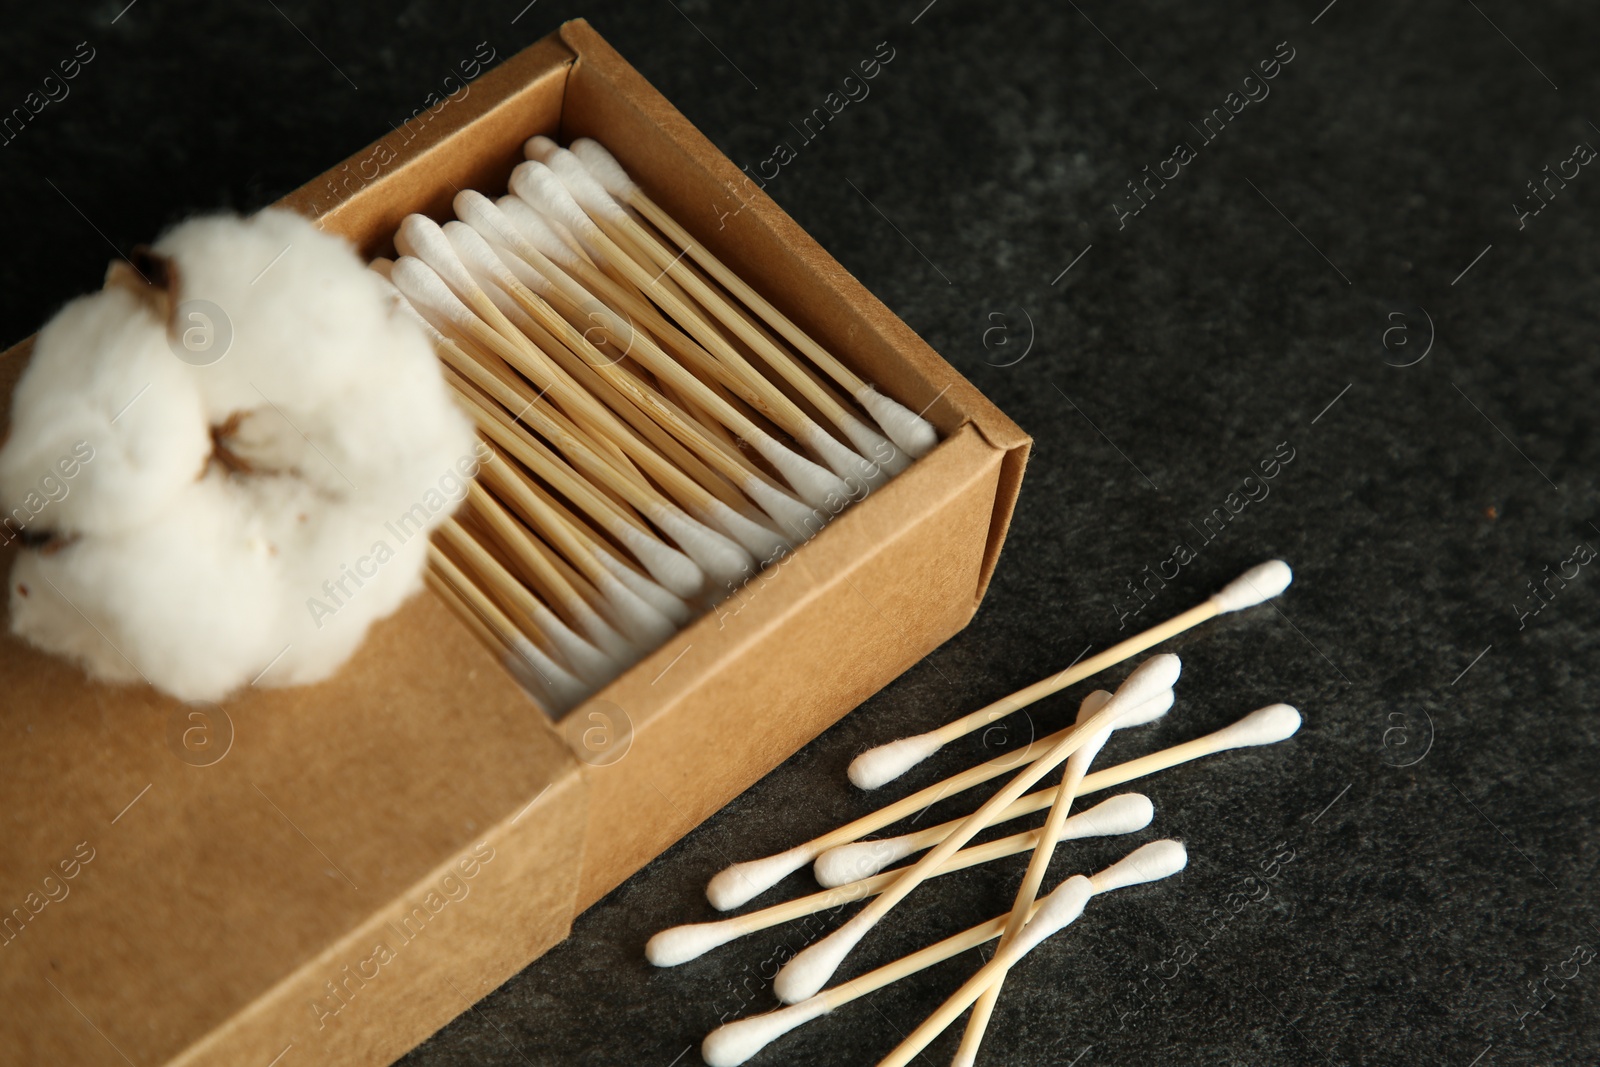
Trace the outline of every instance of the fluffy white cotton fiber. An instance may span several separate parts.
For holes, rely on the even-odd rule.
[[[0,539],[25,541],[9,582],[11,630],[36,645],[79,662],[97,680],[148,682],[184,700],[217,699],[245,684],[290,685],[325,679],[355,650],[369,627],[420,587],[427,534],[456,507],[480,459],[471,427],[446,390],[431,347],[414,324],[397,312],[350,246],[292,213],[270,210],[249,218],[207,217],[183,223],[156,243],[145,280],[122,268],[102,291],[71,302],[41,331],[31,363],[15,391],[9,436],[0,456]],[[219,348],[197,354],[182,341],[193,327]]]

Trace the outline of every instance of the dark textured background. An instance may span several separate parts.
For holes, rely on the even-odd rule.
[[[408,116],[482,40],[504,55],[583,14],[735,161],[753,165],[883,40],[897,51],[863,103],[852,105],[768,187],[773,197],[1038,441],[995,585],[973,625],[580,918],[572,937],[409,1056],[406,1064],[686,1064],[719,1015],[766,1008],[780,929],[668,972],[649,969],[640,946],[659,927],[711,916],[700,887],[722,864],[797,843],[870,807],[842,778],[853,753],[982,704],[1117,638],[1130,578],[1156,563],[1283,441],[1295,460],[1129,627],[1176,612],[1263,557],[1288,558],[1299,578],[1280,606],[1228,617],[1175,643],[1187,662],[1177,710],[1143,737],[1112,742],[1111,758],[1195,736],[1275,699],[1302,707],[1307,726],[1290,744],[1218,758],[1147,781],[1160,832],[1187,840],[1192,866],[1176,880],[1096,901],[1076,928],[1037,951],[1007,986],[983,1058],[991,1064],[1579,1064],[1600,1056],[1600,967],[1568,962],[1600,947],[1591,883],[1597,871],[1596,566],[1590,564],[1522,627],[1529,581],[1559,567],[1596,529],[1596,231],[1600,176],[1587,167],[1521,230],[1512,203],[1579,141],[1598,142],[1593,12],[1574,0],[1533,9],[1506,0],[1177,4],[900,2],[821,5],[642,2],[177,3],[9,4],[0,27],[0,108],[10,109],[83,39],[98,52],[74,83],[0,154],[9,253],[0,258],[0,337],[20,339],[68,296],[97,285],[107,259],[194,209],[264,205]],[[874,1062],[979,963],[974,954],[796,1031],[757,1062]],[[1003,910],[1021,872],[1020,858],[921,889],[864,947],[857,963],[877,963]],[[955,745],[904,789],[1070,719],[1082,686],[986,738]],[[1284,40],[1296,58],[1212,145],[1190,129]],[[1195,162],[1119,230],[1125,183],[1185,139],[1200,148]],[[1115,859],[1127,840],[1064,848],[1051,879]],[[1223,918],[1263,861],[1288,855],[1263,902]],[[920,1062],[946,1061],[953,1033]]]

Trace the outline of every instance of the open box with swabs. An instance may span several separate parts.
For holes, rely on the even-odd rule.
[[[1026,461],[1029,439],[820,248],[581,20],[508,59],[422,128],[396,131],[282,201],[374,256],[391,255],[394,231],[412,211],[444,219],[459,188],[500,194],[528,136],[600,139],[655,201],[765,297],[869,382],[932,421],[942,437],[935,450],[834,518],[819,534],[555,723],[543,717],[490,651],[430,592],[378,624],[354,659],[332,680],[304,688],[248,689],[218,705],[185,706],[146,687],[103,686],[6,634],[0,641],[0,786],[6,830],[0,837],[0,1049],[14,1062],[121,1064],[389,1063],[565,936],[575,916],[965,624],[975,611],[998,555]],[[29,353],[27,342],[0,358],[0,392],[9,395]]]

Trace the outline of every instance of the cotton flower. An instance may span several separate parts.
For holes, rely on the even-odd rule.
[[[77,661],[97,680],[146,681],[183,700],[218,699],[240,686],[307,684],[330,676],[355,651],[369,627],[421,587],[427,535],[454,509],[481,459],[470,425],[449,396],[427,339],[395,307],[349,245],[291,213],[270,209],[247,219],[221,215],[189,220],[158,241],[137,268],[114,266],[105,289],[70,302],[40,333],[31,362],[14,392],[10,434],[0,453],[0,539],[25,541],[9,581],[10,629],[34,645]]]

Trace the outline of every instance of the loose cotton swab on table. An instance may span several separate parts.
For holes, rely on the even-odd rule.
[[[679,965],[740,937],[880,893],[899,875],[890,871],[729,919],[672,927],[657,934],[646,944],[646,956],[653,965],[663,967]],[[1065,821],[1059,834],[1062,840],[1131,834],[1150,825],[1154,807],[1142,794],[1126,794],[1111,798]],[[965,848],[952,855],[935,873],[943,875],[1034,849],[1040,835],[1037,829]]]
[[[1144,632],[1124,640],[1101,653],[934,730],[882,745],[861,754],[850,764],[849,777],[860,788],[873,789],[892,781],[954,740],[982,728],[1007,715],[1119,663],[1212,618],[1259,604],[1282,593],[1292,581],[1292,570],[1282,560],[1273,560],[1251,569],[1204,602]]]
[[[880,393],[855,374],[736,275],[644,193],[602,145],[585,137],[572,143],[571,149],[587,165],[592,175],[619,201],[633,207],[681,248],[726,289],[746,305],[862,405],[891,440],[913,459],[924,455],[938,440],[932,426],[911,410]]]
[[[706,1037],[701,1050],[704,1061],[711,1067],[738,1067],[773,1041],[801,1025],[911,975],[969,951],[1001,935],[1008,916],[1001,915],[788,1007],[724,1024]],[[1164,839],[1141,847],[1122,860],[1087,879],[1093,895],[1171,875],[1186,865],[1187,856],[1179,842]],[[1031,911],[1035,918],[1044,902],[1038,902]]]
[[[1295,735],[1302,722],[1299,712],[1287,704],[1273,704],[1257,710],[1221,730],[1169,748],[1088,774],[1078,788],[1078,797],[1116,786],[1210,755],[1238,748],[1271,745]],[[813,867],[818,883],[826,887],[841,885],[873,874],[890,864],[940,842],[966,820],[955,819],[898,837],[856,841],[830,848],[818,856]],[[1050,787],[1021,797],[998,814],[991,826],[1052,806],[1059,787]],[[1068,731],[1063,731],[1041,742],[1043,749]],[[923,792],[935,792],[943,786],[936,785]]]
[[[772,887],[783,878],[839,846],[848,845],[900,820],[915,815],[941,799],[952,796],[1016,769],[1026,759],[1019,761],[1015,753],[1007,753],[928,787],[804,843],[768,857],[731,864],[709,880],[705,896],[717,910],[732,910]],[[1170,690],[1159,690],[1145,701],[1145,711],[1163,713],[1172,705],[1173,696]],[[1032,744],[1029,750],[1041,756],[1078,728],[1071,727]]]
[[[790,959],[775,975],[773,989],[780,999],[790,1004],[815,994],[821,988],[856,944],[887,914],[946,859],[989,824],[996,815],[1088,741],[1100,730],[1159,692],[1172,687],[1182,668],[1177,656],[1159,653],[1136,668],[1103,706],[985,802],[964,824],[900,874],[894,883],[843,926]]]
[[[1074,875],[1043,900],[1014,941],[996,951],[996,955],[884,1059],[877,1067],[904,1067],[965,1010],[1033,948],[1077,919],[1090,897],[1113,888],[1159,880],[1179,872],[1187,865],[1187,854],[1181,842],[1165,840],[1148,844],[1092,879]]]

